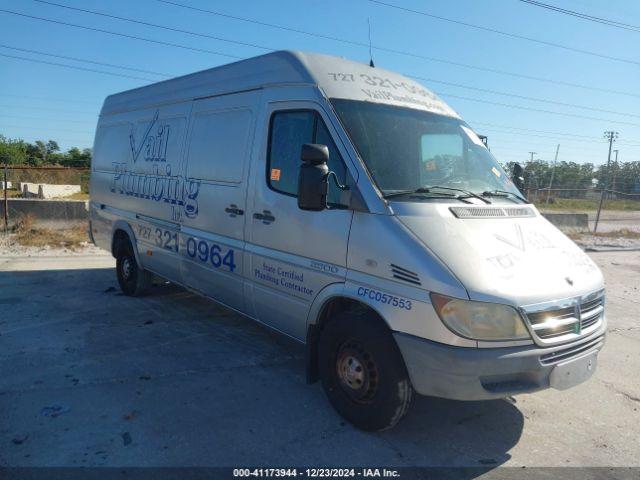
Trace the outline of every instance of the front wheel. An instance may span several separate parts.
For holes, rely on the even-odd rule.
[[[368,431],[379,431],[393,428],[404,416],[410,407],[413,391],[401,354],[389,330],[383,322],[368,312],[360,313],[344,312],[329,321],[321,331],[319,342],[319,372],[325,392],[337,412],[358,428]]]
[[[116,257],[116,270],[118,282],[124,294],[128,296],[141,296],[148,292],[151,286],[152,278],[151,273],[138,266],[132,247],[129,241],[125,241],[127,242],[119,248]]]

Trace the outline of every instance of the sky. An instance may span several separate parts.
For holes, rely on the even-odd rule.
[[[11,138],[57,140],[62,149],[91,147],[101,104],[107,95],[158,81],[281,49],[293,49],[323,53],[369,63],[368,22],[375,66],[423,79],[418,81],[442,97],[480,134],[487,135],[491,150],[502,163],[533,158],[552,161],[559,143],[558,161],[600,164],[607,162],[608,144],[603,138],[604,130],[620,132],[614,148],[619,150],[619,161],[640,161],[640,2],[633,0],[540,0],[545,3],[637,27],[623,29],[565,15],[516,0],[383,0],[387,5],[370,0],[237,0],[231,1],[169,0],[174,3],[215,11],[219,16],[155,0],[28,0],[0,0],[0,105],[0,133]],[[203,50],[197,51],[99,32],[12,14],[7,11]],[[65,8],[61,5],[104,13],[200,34],[196,36]],[[282,26],[290,30],[246,22],[232,16]],[[486,30],[487,29],[528,37],[544,44]],[[90,63],[86,60],[136,69],[130,70]],[[298,31],[311,32],[343,41],[307,35]],[[51,55],[83,59],[78,61]],[[483,27],[478,29],[457,22]],[[50,63],[78,67],[73,69]]]

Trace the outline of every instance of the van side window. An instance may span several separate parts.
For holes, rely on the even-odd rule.
[[[301,163],[301,148],[304,143],[317,143],[327,145],[329,152],[328,168],[335,172],[340,182],[344,184],[346,180],[346,168],[341,156],[324,123],[316,112],[309,110],[301,110],[299,111],[284,111],[274,113],[271,120],[267,169],[267,180],[271,189],[292,196],[297,196],[299,167]],[[329,186],[328,203],[336,205],[340,203],[341,192],[331,180]]]
[[[198,112],[193,117],[189,144],[187,168],[187,177],[191,179],[198,179],[206,181],[237,183],[242,183],[252,118],[251,111],[247,109],[234,109],[228,110]]]
[[[92,167],[94,171],[115,171],[114,164],[127,164],[130,160],[132,156],[130,142],[130,136],[134,126],[130,123],[119,123],[121,124],[101,125],[97,130],[94,149],[95,153],[92,162]]]

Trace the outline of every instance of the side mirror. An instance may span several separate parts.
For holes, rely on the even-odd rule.
[[[512,171],[512,180],[517,188],[523,193],[524,187],[524,178],[523,176],[524,172],[524,168],[518,163],[514,163]]]
[[[298,207],[303,210],[320,211],[327,208],[328,177],[329,171],[327,164],[329,157],[328,146],[319,144],[303,144],[301,152],[301,159],[303,163],[300,167],[298,186]]]

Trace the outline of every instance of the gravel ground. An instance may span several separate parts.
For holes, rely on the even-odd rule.
[[[79,247],[73,249],[53,247],[48,245],[40,247],[28,247],[18,244],[15,240],[15,235],[0,233],[0,256],[13,257],[31,257],[54,256],[75,256],[98,255],[108,255],[108,253],[89,242],[82,242]]]
[[[574,241],[584,250],[593,251],[613,249],[640,250],[640,238],[606,237],[595,236],[591,234],[580,234],[577,238],[573,237]]]
[[[418,396],[408,416],[392,431],[376,434],[363,433],[346,424],[331,408],[319,385],[304,384],[304,355],[301,347],[236,314],[171,285],[156,286],[148,297],[128,298],[118,291],[111,256],[62,252],[59,256],[43,255],[41,251],[30,257],[0,257],[0,307],[11,315],[0,315],[0,466],[281,466],[294,465],[472,466],[490,469],[500,466],[640,466],[640,254],[633,252],[602,252],[590,254],[604,272],[607,288],[608,341],[599,357],[598,368],[591,380],[567,391],[548,390],[507,401],[459,402]]]

